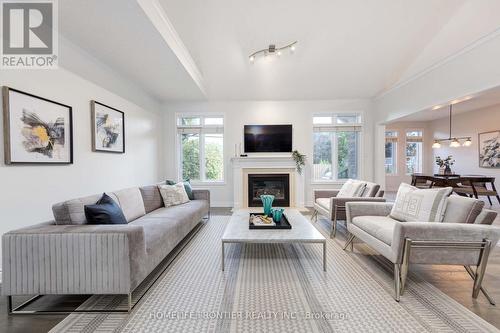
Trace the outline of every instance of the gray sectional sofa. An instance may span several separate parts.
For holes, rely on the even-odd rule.
[[[131,188],[107,193],[119,204],[123,211],[128,223],[123,225],[88,225],[84,213],[84,205],[93,204],[100,198],[101,194],[66,201],[53,205],[54,221],[40,224],[6,233],[2,236],[3,271],[2,294],[9,296],[9,304],[13,295],[58,294],[128,294],[130,309],[131,293],[190,232],[205,217],[209,214],[210,195],[208,190],[194,190],[194,200],[178,206],[164,207],[162,198],[156,185]]]

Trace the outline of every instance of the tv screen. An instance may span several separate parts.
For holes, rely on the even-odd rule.
[[[292,152],[292,125],[244,125],[244,149],[245,153],[277,152]]]

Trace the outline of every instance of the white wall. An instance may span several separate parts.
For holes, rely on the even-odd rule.
[[[52,219],[51,205],[57,202],[77,197],[138,185],[153,183],[163,178],[162,139],[162,115],[157,111],[151,112],[72,73],[63,69],[56,70],[38,70],[26,71],[20,70],[0,71],[0,85],[4,85],[68,105],[73,106],[73,124],[74,164],[57,166],[15,165],[5,165],[3,158],[4,145],[0,145],[0,182],[1,186],[0,197],[0,233]],[[93,99],[114,107],[125,112],[126,142],[126,154],[95,153],[91,151],[91,139],[90,100]],[[3,141],[3,120],[0,119],[0,137]]]
[[[423,137],[422,172],[427,173],[432,172],[432,168],[429,163],[432,158],[432,147],[431,149],[433,134],[429,127],[429,122],[395,122],[386,125],[386,131],[398,131],[397,152],[396,156],[397,160],[397,173],[393,175],[386,175],[386,191],[397,191],[401,182],[411,183],[411,175],[406,175],[406,137],[405,139],[406,130],[423,130]]]
[[[500,104],[493,106],[475,110],[453,116],[452,131],[452,135],[460,137],[465,136],[472,136],[472,145],[468,147],[450,148],[447,144],[442,144],[441,148],[432,150],[432,157],[429,161],[429,168],[437,173],[438,169],[434,162],[434,157],[439,156],[444,157],[449,155],[453,156],[456,162],[452,167],[452,171],[459,174],[472,174],[493,176],[497,178],[497,188],[500,188],[500,169],[488,168],[483,168],[479,167],[478,152],[478,133],[499,130],[500,130]],[[446,138],[449,134],[449,121],[447,117],[430,122],[430,128],[435,138]]]
[[[364,116],[365,127],[363,135],[363,151],[360,161],[362,177],[368,180],[372,180],[373,170],[373,133],[371,104],[369,100],[326,100],[324,101],[244,101],[168,103],[164,107],[167,112],[165,116],[166,148],[166,169],[168,178],[177,178],[177,162],[175,150],[175,113],[198,112],[216,112],[225,114],[225,181],[224,185],[200,186],[211,190],[213,206],[231,206],[233,202],[233,191],[231,159],[234,155],[234,144],[242,143],[243,137],[243,125],[248,124],[293,124],[293,148],[307,155],[310,162],[312,158],[312,114],[322,112],[362,112]],[[340,184],[329,184],[325,185],[311,184],[308,165],[306,169],[306,205],[312,205],[312,189],[317,188],[337,188]]]

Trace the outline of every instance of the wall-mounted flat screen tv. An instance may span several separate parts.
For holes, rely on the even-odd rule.
[[[292,152],[292,125],[244,125],[244,149],[245,153],[291,152]]]

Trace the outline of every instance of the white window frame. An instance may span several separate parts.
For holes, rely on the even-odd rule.
[[[400,135],[400,131],[398,130],[393,130],[389,129],[388,131],[386,128],[385,132],[395,132],[396,134],[397,135],[393,138],[397,139],[392,142],[396,144],[396,149],[393,149],[394,157],[393,155],[394,169],[395,169],[393,173],[385,173],[385,175],[390,177],[397,176],[398,176],[399,172],[399,166],[398,168],[399,160],[399,153]],[[384,161],[385,159],[385,143],[387,143],[387,140],[388,136],[384,135],[385,139],[384,140]],[[405,141],[406,139],[406,130],[405,132]],[[406,168],[406,163],[405,165],[405,170]],[[405,147],[406,149],[406,145],[405,143]],[[384,166],[384,170],[385,172],[385,168]]]
[[[407,176],[413,174],[409,173],[408,174],[407,165],[407,145],[409,142],[407,133],[412,131],[416,131],[421,132],[421,137],[420,135],[421,141],[421,153],[420,151],[421,159],[421,168],[420,173],[422,173],[425,165],[425,158],[424,149],[425,145],[424,140],[425,136],[424,129],[420,128],[406,128],[404,131],[404,174]]]
[[[364,178],[364,168],[361,163],[361,159],[363,155],[364,143],[364,113],[361,111],[349,111],[347,112],[338,111],[334,112],[321,112],[312,114],[311,120],[312,128],[312,135],[313,137],[315,132],[320,132],[320,128],[324,128],[327,133],[326,129],[334,127],[338,128],[345,127],[346,129],[355,127],[359,127],[357,159],[358,175],[359,180]],[[332,135],[332,145],[333,149],[332,154],[332,171],[333,175],[338,175],[338,152],[337,135]],[[348,179],[340,179],[336,178],[329,180],[314,179],[314,171],[311,172],[310,184],[314,185],[329,184],[344,184]],[[336,117],[339,116],[357,116],[359,120],[359,123],[343,124],[337,124]],[[328,124],[314,124],[314,117],[332,117],[332,123]],[[314,157],[314,138],[312,141],[312,153],[311,162],[313,165]],[[331,131],[330,132],[335,133],[335,131]]]
[[[175,113],[175,128],[176,161],[177,176],[179,180],[183,180],[183,175],[182,164],[181,129],[199,129],[200,153],[200,180],[191,180],[192,185],[226,185],[226,176],[227,172],[226,168],[225,151],[226,144],[225,125],[225,113],[205,112],[189,112],[185,113]],[[211,133],[210,129],[221,129],[221,133],[223,136],[223,176],[221,180],[208,180],[204,178],[206,177],[205,170],[205,134]],[[180,124],[180,119],[184,117],[200,117],[200,125],[188,126]],[[223,125],[204,125],[205,118],[223,118]],[[203,129],[209,129],[208,131]]]

